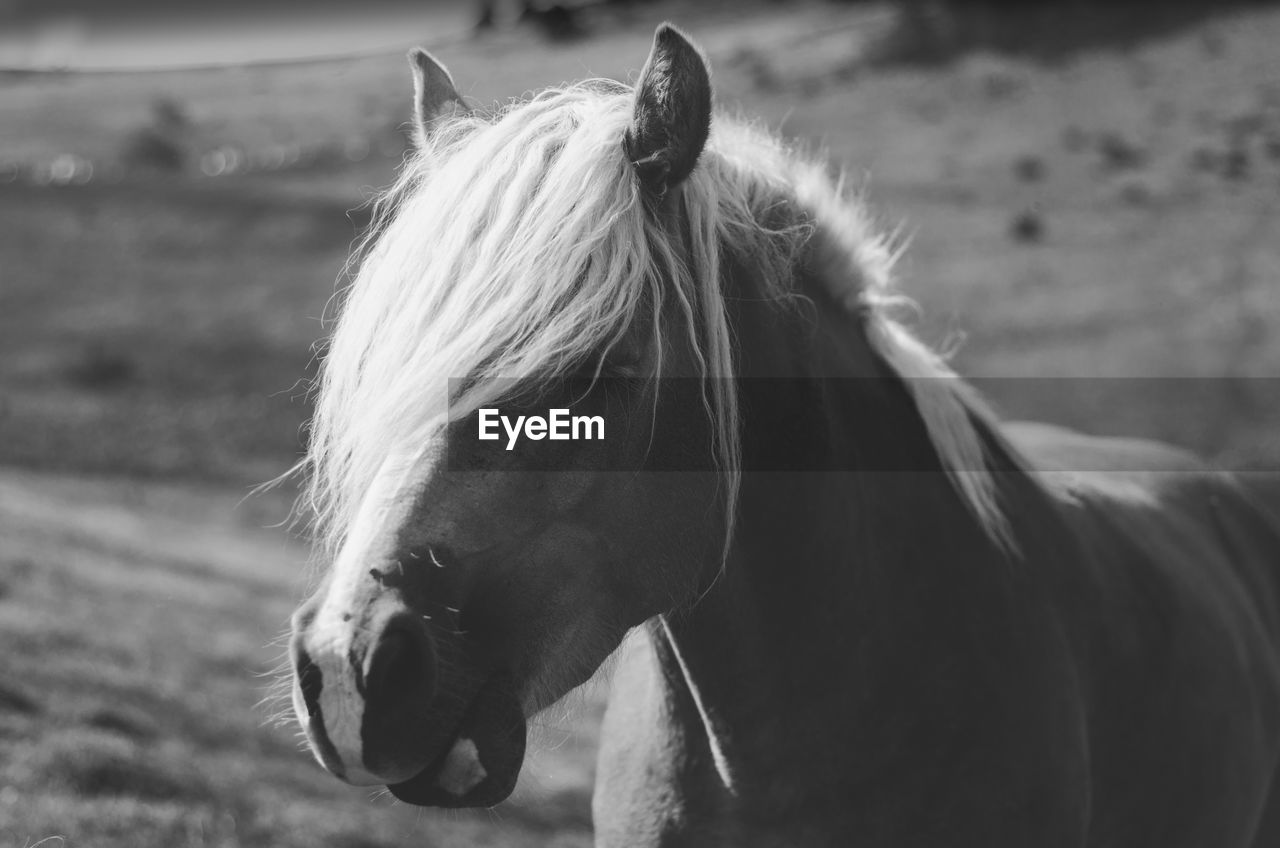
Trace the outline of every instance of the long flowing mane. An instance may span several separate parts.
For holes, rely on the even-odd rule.
[[[605,352],[620,339],[641,309],[651,315],[654,340],[660,341],[665,298],[682,309],[708,386],[707,407],[716,424],[718,457],[736,493],[738,442],[732,339],[720,286],[722,261],[731,250],[763,270],[761,277],[786,296],[798,254],[813,238],[824,238],[846,267],[827,276],[838,300],[860,316],[871,345],[909,388],[944,465],[977,518],[994,537],[1005,529],[975,421],[987,415],[973,393],[938,356],[894,318],[893,250],[874,230],[861,205],[826,168],[744,121],[718,114],[698,167],[682,188],[688,239],[647,211],[620,142],[632,113],[632,89],[613,82],[591,81],[544,93],[495,113],[462,115],[437,128],[377,205],[374,224],[359,255],[317,383],[317,404],[305,465],[318,538],[335,551],[389,455],[407,468],[441,425],[494,400],[503,379],[530,380],[560,375]],[[461,389],[450,394],[449,379],[466,378]]]

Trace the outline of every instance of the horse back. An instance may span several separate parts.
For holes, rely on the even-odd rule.
[[[1280,744],[1280,530],[1232,475],[1210,469],[1189,453],[1150,441],[1098,439],[1043,425],[1009,424],[1005,434],[1043,484],[1072,539],[1068,551],[1038,549],[1030,538],[1026,555],[1044,563],[1081,672],[1088,710],[1093,808],[1090,844],[1250,845],[1263,817],[1267,833],[1280,825],[1280,799],[1269,803]]]

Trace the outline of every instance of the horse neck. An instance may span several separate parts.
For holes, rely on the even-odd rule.
[[[744,291],[731,309],[741,348],[744,466],[788,466],[788,451],[803,450],[805,468],[856,468],[865,458],[894,456],[911,472],[744,472],[735,541],[723,572],[693,607],[667,616],[656,634],[659,658],[674,686],[688,685],[684,722],[703,725],[717,773],[707,777],[754,804],[810,807],[827,793],[841,793],[876,765],[877,712],[901,711],[902,678],[968,604],[980,609],[992,592],[999,593],[1007,572],[1001,553],[978,524],[946,475],[907,388],[869,347],[855,317],[833,305],[784,310]],[[838,374],[853,378],[824,382],[827,394],[819,404],[806,395],[807,378]],[[786,435],[768,431],[783,420]],[[752,784],[762,774],[768,786]]]

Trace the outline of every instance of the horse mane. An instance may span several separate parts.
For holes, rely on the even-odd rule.
[[[750,260],[783,297],[805,247],[823,243],[844,267],[824,276],[838,301],[861,316],[871,346],[907,385],[945,468],[981,525],[998,541],[1008,536],[979,430],[989,415],[973,391],[894,316],[893,249],[873,229],[862,206],[824,167],[744,121],[719,114],[697,169],[680,188],[685,236],[647,208],[620,143],[633,111],[631,88],[609,81],[590,81],[548,91],[489,115],[467,113],[437,127],[375,207],[374,224],[353,259],[354,282],[340,295],[341,311],[316,383],[316,409],[303,468],[308,474],[306,501],[315,520],[318,540],[335,553],[375,481],[390,466],[408,472],[441,426],[498,399],[503,381],[549,379],[599,359],[619,341],[641,309],[651,314],[654,349],[661,352],[663,302],[672,300],[682,313],[709,390],[704,399],[716,425],[718,459],[729,481],[730,533],[740,472],[732,339],[720,285],[723,250]],[[381,498],[395,497],[395,487],[377,486]]]
[[[945,470],[988,536],[1005,548],[1015,548],[1012,533],[998,499],[998,490],[992,468],[992,448],[1008,463],[1021,469],[1025,464],[1014,448],[1000,435],[996,416],[975,388],[958,376],[943,356],[919,339],[897,316],[915,305],[897,289],[893,268],[902,251],[895,249],[890,239],[876,231],[861,201],[848,190],[843,172],[833,179],[823,163],[792,153],[791,180],[797,203],[815,222],[809,246],[821,266],[818,275],[836,301],[848,311],[859,316],[869,345],[901,380],[912,397]]]

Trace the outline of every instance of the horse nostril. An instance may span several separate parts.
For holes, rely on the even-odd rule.
[[[435,650],[425,624],[415,616],[405,614],[395,616],[387,622],[366,663],[364,681],[366,703],[382,711],[421,716],[434,695],[436,663]]]
[[[367,655],[363,668],[364,709],[361,724],[362,760],[367,772],[400,782],[423,770],[432,753],[430,712],[436,688],[437,660],[435,646],[424,621],[418,616],[402,609],[387,618]]]
[[[320,710],[319,701],[323,683],[322,673],[319,668],[300,645],[299,640],[295,638],[293,648],[293,658],[294,670],[306,709],[309,718],[315,719]]]

